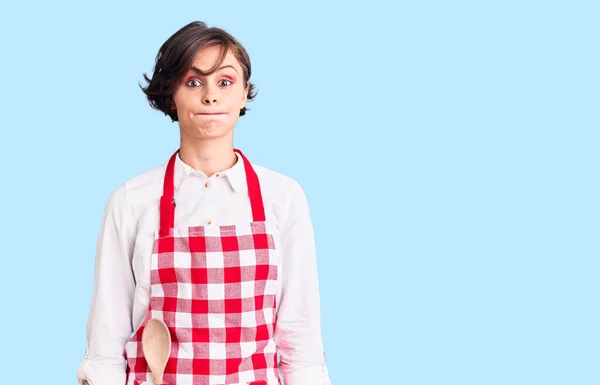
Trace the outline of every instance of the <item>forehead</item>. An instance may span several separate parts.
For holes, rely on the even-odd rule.
[[[193,60],[192,65],[204,72],[208,72],[209,70],[213,69],[219,65],[219,61],[221,57],[223,48],[220,46],[209,46],[199,51],[195,56]],[[232,49],[228,49],[221,66],[227,65],[231,65],[241,71],[241,66]]]

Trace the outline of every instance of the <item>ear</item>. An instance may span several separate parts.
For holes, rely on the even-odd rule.
[[[241,104],[240,109],[244,108],[247,102],[249,90],[249,83],[244,90],[243,98]]]

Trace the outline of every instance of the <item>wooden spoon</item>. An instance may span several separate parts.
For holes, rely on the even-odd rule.
[[[144,328],[142,335],[142,349],[147,362],[153,377],[153,382],[156,384],[162,384],[164,371],[170,355],[171,347],[171,340],[170,333],[165,323],[161,319],[155,318],[151,318]]]

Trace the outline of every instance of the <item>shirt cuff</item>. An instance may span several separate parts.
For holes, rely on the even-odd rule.
[[[124,385],[126,381],[126,371],[125,364],[121,365],[113,365],[115,364],[104,365],[93,362],[87,358],[85,358],[78,367],[77,374],[77,379],[80,384],[86,385],[113,385],[115,384]]]
[[[324,364],[320,366],[312,366],[299,369],[287,373],[283,372],[284,381],[286,385],[330,385],[331,383],[328,373],[327,366]]]

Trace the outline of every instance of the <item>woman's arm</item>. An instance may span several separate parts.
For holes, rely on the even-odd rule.
[[[282,291],[275,329],[275,338],[281,358],[280,368],[286,385],[328,385],[330,382],[324,360],[320,314],[320,303],[314,235],[313,227],[306,196],[300,185],[295,181],[290,192],[287,204],[288,211],[281,228],[282,276]]]
[[[87,328],[88,345],[85,358],[80,364],[77,377],[80,382],[88,381],[91,385],[125,385],[126,375],[126,365],[124,349],[132,330],[132,322],[131,318],[135,284],[131,264],[131,258],[133,250],[133,228],[126,197],[126,185],[120,185],[111,195],[106,206],[97,245],[94,282],[94,290]]]

